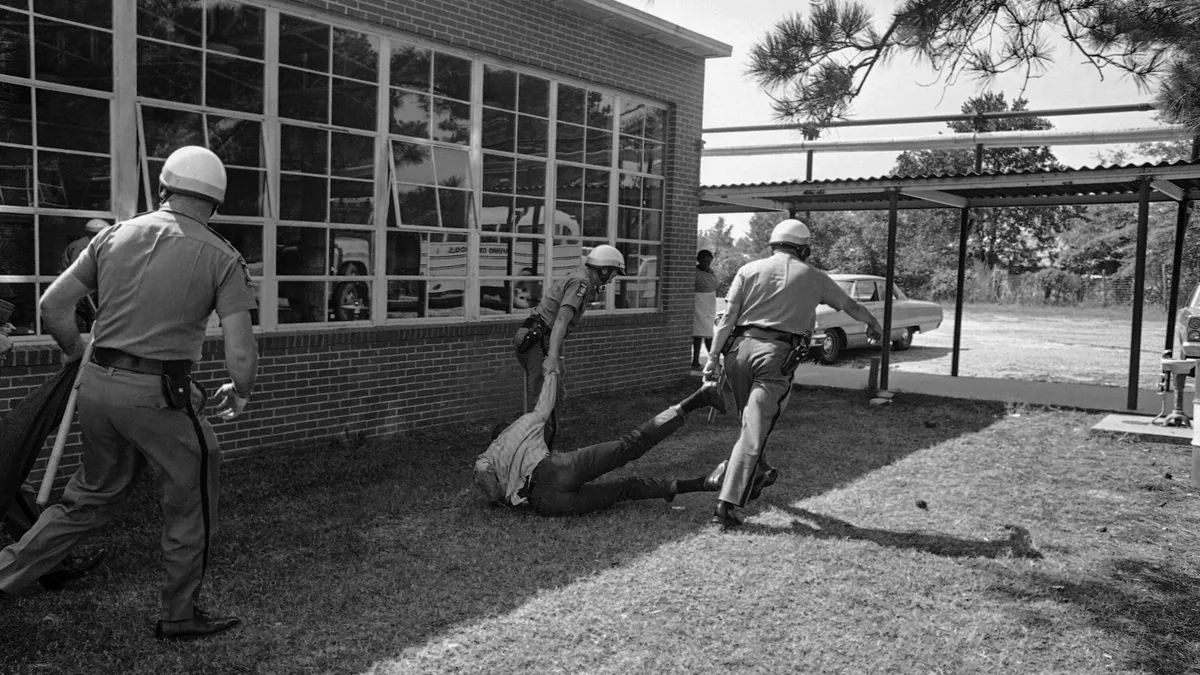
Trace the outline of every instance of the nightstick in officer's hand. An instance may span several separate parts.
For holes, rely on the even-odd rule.
[[[248,402],[248,396],[243,396],[238,393],[235,384],[229,381],[219,389],[214,396],[214,414],[226,421],[234,419],[243,411]]]

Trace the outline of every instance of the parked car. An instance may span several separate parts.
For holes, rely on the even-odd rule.
[[[1200,359],[1200,285],[1197,286],[1191,294],[1186,305],[1179,309],[1176,316],[1175,333],[1176,343],[1178,347],[1176,357],[1183,359]]]
[[[816,323],[812,343],[812,352],[819,361],[828,364],[836,363],[844,349],[867,346],[866,325],[841,312],[819,304],[816,315]],[[942,308],[936,303],[909,299],[899,287],[893,285],[892,350],[903,351],[910,348],[915,332],[928,332],[939,327],[943,319]],[[851,296],[865,306],[882,324],[884,317],[884,278],[870,275],[830,274],[831,278]]]

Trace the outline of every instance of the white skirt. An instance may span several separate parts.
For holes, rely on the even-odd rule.
[[[716,292],[695,293],[695,308],[694,312],[693,337],[713,338],[716,310]]]

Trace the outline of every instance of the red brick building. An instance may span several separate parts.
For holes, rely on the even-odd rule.
[[[213,225],[243,253],[258,291],[259,384],[247,416],[216,428],[228,453],[303,442],[345,432],[375,435],[505,416],[522,407],[519,372],[511,353],[511,336],[550,279],[576,267],[590,246],[608,242],[624,251],[630,276],[608,287],[567,349],[572,394],[663,384],[685,373],[689,350],[705,59],[728,56],[731,48],[613,0],[122,0],[94,2],[5,0],[0,12],[0,298],[15,304],[16,350],[0,362],[0,412],[56,371],[61,355],[44,332],[36,299],[70,261],[67,248],[89,234],[83,225],[93,217],[112,222],[154,207],[161,161],[181,144],[207,145],[227,162],[230,182],[227,201]],[[225,379],[216,322],[197,376],[212,388]],[[75,461],[68,450],[64,475]]]

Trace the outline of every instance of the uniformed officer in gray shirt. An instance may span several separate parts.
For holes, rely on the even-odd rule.
[[[86,349],[73,317],[76,302],[96,290],[101,310],[93,329],[94,355],[81,369],[78,410],[84,445],[82,464],[65,489],[62,503],[48,508],[20,541],[0,552],[0,592],[15,592],[55,565],[85,536],[111,520],[132,489],[133,480],[145,464],[153,470],[164,517],[162,561],[165,571],[156,636],[161,639],[204,637],[239,625],[238,617],[211,617],[197,606],[216,522],[220,454],[213,429],[203,415],[207,397],[189,375],[192,363],[200,359],[208,318],[215,311],[221,322],[227,367],[231,378],[213,396],[214,414],[227,421],[243,412],[255,381],[257,354],[250,312],[257,304],[242,256],[206,224],[224,199],[226,176],[221,159],[205,148],[189,145],[170,154],[160,175],[161,208],[108,228],[96,235],[67,271],[49,287],[40,302],[44,323],[63,351],[66,362],[81,358]]]

